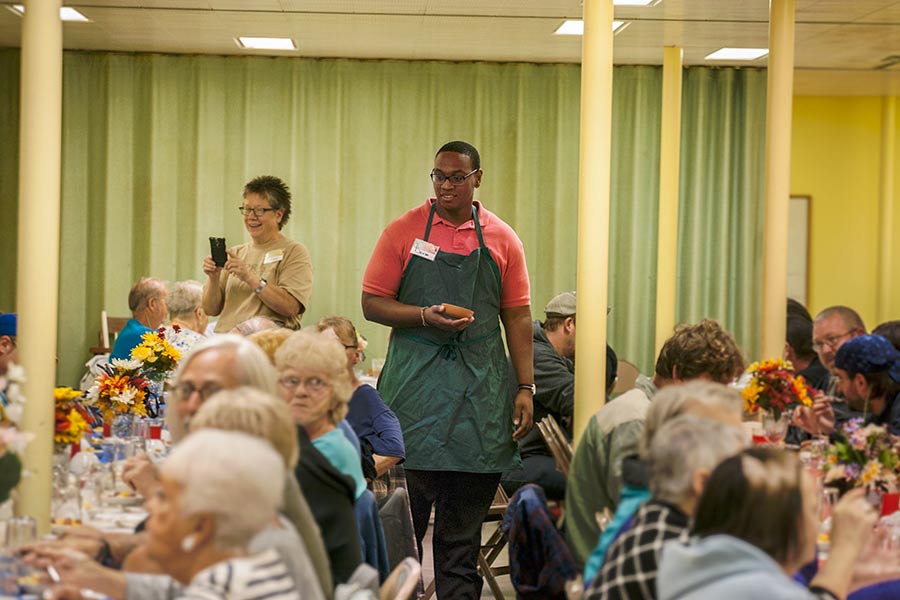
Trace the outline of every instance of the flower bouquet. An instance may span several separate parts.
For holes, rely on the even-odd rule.
[[[20,386],[25,380],[23,368],[9,363],[6,376],[0,378],[0,502],[5,502],[20,481],[22,472],[22,463],[19,456],[33,435],[18,431],[17,426],[24,410],[25,398],[21,395]]]
[[[845,423],[840,434],[841,439],[832,444],[826,451],[825,472],[825,484],[845,490],[855,487],[874,488],[882,492],[895,491],[897,484],[897,469],[900,464],[895,443],[884,426],[871,424],[864,427],[862,418],[854,418]]]
[[[67,387],[57,387],[54,392],[55,408],[55,419],[54,442],[58,447],[79,443],[84,434],[91,431],[94,419],[82,402],[83,392]]]
[[[145,376],[162,378],[174,371],[181,357],[181,352],[174,347],[166,337],[165,329],[161,327],[156,331],[143,334],[141,343],[132,349],[130,356],[133,361],[139,361],[142,365]],[[176,335],[180,333],[181,329],[179,325],[172,325]]]
[[[114,417],[121,415],[129,415],[146,416],[154,411],[151,406],[148,412],[148,393],[149,381],[144,375],[142,362],[135,360],[126,360],[114,359],[111,364],[101,366],[101,373],[95,380],[95,384],[87,391],[87,399],[98,408],[105,422],[110,423]]]
[[[742,391],[744,410],[749,413],[755,413],[761,409],[772,412],[776,420],[785,412],[797,405],[811,406],[812,402],[810,396],[810,389],[802,376],[796,375],[790,362],[779,359],[775,359],[754,363],[749,367],[748,372],[751,376],[750,382]]]

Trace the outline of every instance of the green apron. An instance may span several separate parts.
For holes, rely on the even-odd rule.
[[[385,365],[377,388],[399,419],[404,437],[407,469],[486,473],[507,471],[519,465],[517,446],[512,437],[513,406],[508,389],[508,365],[499,322],[501,290],[500,272],[484,242],[476,207],[472,205],[473,217],[480,247],[467,255],[439,251],[434,261],[412,255],[401,279],[397,300],[405,305],[428,306],[448,302],[474,310],[475,321],[461,332],[450,332],[430,327],[393,328]],[[428,241],[435,212],[433,203],[423,238]]]

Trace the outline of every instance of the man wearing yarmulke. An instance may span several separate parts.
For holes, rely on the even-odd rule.
[[[7,371],[9,364],[15,361],[17,353],[17,316],[14,312],[13,313],[0,314],[0,375],[4,375]]]
[[[839,379],[838,387],[852,409],[864,413],[865,422],[885,425],[891,434],[900,436],[900,353],[885,337],[870,334],[856,337],[844,343],[837,351],[834,362],[836,373]]]

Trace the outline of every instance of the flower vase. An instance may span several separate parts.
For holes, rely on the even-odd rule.
[[[112,436],[119,438],[127,438],[132,435],[134,415],[129,413],[114,416],[111,423],[110,432]]]
[[[763,429],[767,441],[774,444],[778,444],[783,440],[786,435],[790,421],[790,413],[786,411],[778,413],[778,411],[770,410],[766,410],[762,417]]]
[[[160,407],[164,400],[165,373],[155,373],[147,377],[148,379],[146,404],[148,417],[155,418],[159,416]]]

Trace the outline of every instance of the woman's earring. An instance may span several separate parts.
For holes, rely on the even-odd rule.
[[[181,543],[181,547],[182,551],[186,553],[190,553],[195,547],[196,543],[196,539],[194,535],[190,534],[182,539]]]

